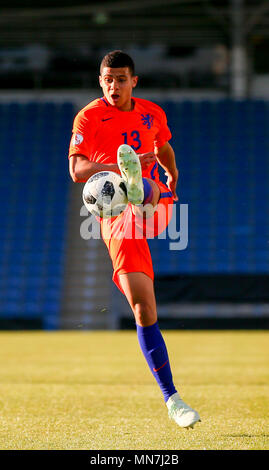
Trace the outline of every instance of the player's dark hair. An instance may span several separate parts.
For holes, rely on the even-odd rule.
[[[115,50],[106,54],[101,63],[100,68],[100,72],[101,74],[104,67],[117,68],[124,67],[128,67],[132,76],[134,76],[135,72],[135,68],[134,63],[131,57],[127,54],[120,50]]]

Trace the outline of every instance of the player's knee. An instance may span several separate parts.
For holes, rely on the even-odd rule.
[[[153,324],[157,321],[157,315],[155,309],[153,309],[151,305],[145,302],[135,303],[133,310],[134,310],[135,319],[137,324],[141,326],[149,326]]]
[[[152,198],[150,202],[150,204],[154,207],[156,206],[159,200],[160,196],[160,189],[156,182],[148,178],[147,179],[152,189]]]

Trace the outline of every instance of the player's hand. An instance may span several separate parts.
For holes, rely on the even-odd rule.
[[[176,193],[176,189],[178,178],[178,171],[176,168],[175,172],[171,173],[167,172],[165,174],[167,177],[167,181],[166,183],[171,192],[172,192],[173,198],[176,201],[178,201],[178,197]]]
[[[139,154],[138,153],[138,157],[139,157],[142,169],[147,169],[147,167],[151,165],[154,161],[155,164],[156,160],[156,157],[154,153],[155,152],[147,152],[149,153]]]

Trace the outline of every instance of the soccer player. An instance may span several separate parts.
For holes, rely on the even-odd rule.
[[[138,82],[132,57],[119,50],[106,54],[101,63],[99,81],[104,97],[92,101],[75,116],[69,152],[69,167],[71,176],[74,182],[84,182],[95,173],[102,171],[112,171],[121,174],[126,186],[129,203],[124,213],[114,218],[101,220],[102,235],[109,252],[113,266],[113,280],[129,302],[135,318],[139,344],[150,369],[162,392],[168,409],[168,415],[182,428],[193,427],[200,418],[198,412],[189,407],[180,397],[174,385],[166,346],[158,325],[154,285],[154,276],[151,257],[146,237],[116,237],[117,230],[122,228],[122,224],[135,224],[136,208],[149,204],[154,210],[149,220],[153,221],[152,229],[156,237],[162,224],[154,224],[160,207],[165,210],[164,225],[161,230],[167,225],[171,216],[171,207],[174,200],[178,200],[176,189],[178,174],[174,152],[169,142],[171,136],[164,111],[157,105],[147,100],[132,97],[132,92]],[[167,176],[167,186],[159,181],[158,163],[164,168]]]

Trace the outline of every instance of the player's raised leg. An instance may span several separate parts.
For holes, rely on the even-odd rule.
[[[135,316],[138,339],[142,351],[150,369],[158,384],[163,394],[168,410],[169,417],[175,421],[181,427],[193,427],[196,422],[200,420],[199,414],[185,403],[180,397],[174,385],[169,360],[168,354],[164,340],[159,328],[157,320],[157,316],[156,303],[153,282],[151,278],[142,272],[133,272],[119,275],[121,286],[130,305]]]
[[[148,178],[142,178],[142,171],[140,161],[138,156],[132,148],[128,144],[123,144],[118,148],[117,157],[117,162],[127,189],[127,195],[129,202],[135,205],[144,204],[152,204],[154,207],[158,202],[160,195],[160,191],[158,185],[153,181]]]

